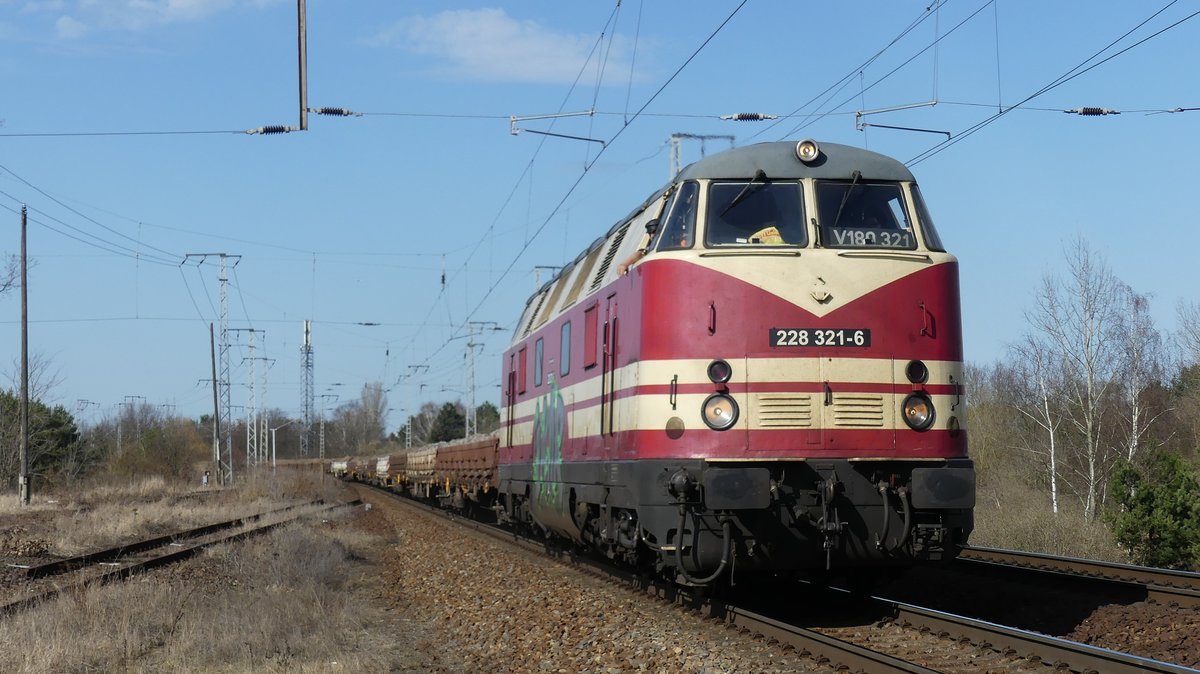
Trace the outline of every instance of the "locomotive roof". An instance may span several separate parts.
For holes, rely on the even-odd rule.
[[[804,178],[851,179],[854,171],[859,171],[864,179],[873,180],[916,181],[911,172],[899,161],[881,154],[855,147],[831,143],[820,143],[821,155],[816,161],[806,164],[797,159],[795,141],[781,141],[760,143],[724,151],[702,159],[686,167],[667,185],[658,190],[609,229],[606,235],[599,237],[573,260],[544,283],[526,299],[526,306],[555,283],[591,252],[602,245],[609,236],[647,207],[651,202],[660,198],[673,184],[691,179],[748,179],[761,169],[769,179],[800,179]]]
[[[864,179],[906,181],[914,181],[913,175],[901,162],[877,153],[850,146],[828,143],[820,143],[821,155],[816,161],[806,164],[797,159],[795,142],[786,141],[755,144],[722,152],[700,160],[683,169],[674,180],[680,181],[691,179],[745,179],[753,176],[761,169],[769,179],[798,179],[807,178],[850,179],[855,170],[859,171]]]

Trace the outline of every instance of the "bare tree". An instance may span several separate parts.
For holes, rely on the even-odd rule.
[[[52,363],[45,355],[38,353],[31,353],[29,359],[29,396],[31,400],[50,402],[50,393],[64,381],[60,371],[51,368]],[[12,390],[19,391],[21,379],[21,365],[19,356],[12,361],[11,369],[6,373]],[[1,295],[4,289],[0,289]]]
[[[20,258],[16,255],[13,255],[0,258],[3,261],[0,265],[0,296],[3,296],[20,285]],[[32,268],[32,265],[27,262],[27,266]]]
[[[1126,307],[1122,328],[1122,344],[1124,367],[1124,375],[1121,379],[1126,412],[1120,417],[1126,426],[1125,459],[1132,463],[1142,445],[1144,435],[1162,412],[1151,414],[1145,401],[1146,390],[1152,383],[1161,381],[1164,356],[1162,339],[1149,313],[1149,297],[1136,293],[1126,285],[1120,295]]]
[[[1177,306],[1177,312],[1179,324],[1178,341],[1185,364],[1200,364],[1200,302],[1181,300]]]
[[[371,382],[363,386],[361,397],[361,407],[364,413],[362,432],[364,439],[370,442],[382,440],[385,434],[384,421],[387,409],[387,398],[386,393],[381,382]]]
[[[1120,297],[1123,286],[1083,238],[1079,238],[1067,251],[1068,279],[1046,276],[1036,298],[1037,306],[1026,317],[1051,352],[1051,357],[1063,364],[1065,390],[1070,402],[1064,409],[1068,420],[1080,437],[1079,446],[1074,448],[1080,464],[1075,469],[1082,479],[1084,515],[1088,520],[1096,518],[1111,458],[1103,441],[1105,403],[1114,386],[1114,373],[1123,357],[1120,333],[1122,322]]]
[[[331,423],[333,429],[327,429],[327,438],[333,445],[333,453],[359,453],[384,440],[384,418],[387,407],[387,397],[381,383],[374,382],[364,385],[360,399],[344,404],[334,411]]]
[[[421,406],[417,414],[411,415],[408,419],[407,423],[411,424],[412,442],[413,446],[428,444],[433,427],[441,408],[433,402],[425,402]]]
[[[1058,449],[1059,429],[1064,420],[1061,401],[1061,369],[1056,362],[1054,351],[1047,344],[1027,335],[1024,342],[1016,348],[1017,361],[1027,368],[1022,379],[1026,382],[1032,382],[1033,393],[1038,403],[1036,409],[1027,404],[1027,399],[1017,401],[1013,407],[1034,423],[1044,434],[1045,445],[1036,439],[1022,449],[1040,456],[1046,465],[1052,512],[1057,515],[1059,511],[1058,494]]]

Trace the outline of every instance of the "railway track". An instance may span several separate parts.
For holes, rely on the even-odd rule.
[[[33,583],[41,583],[41,588],[0,606],[0,616],[7,616],[29,609],[61,595],[91,585],[118,581],[139,573],[191,557],[208,547],[241,540],[268,532],[303,516],[358,505],[360,501],[327,505],[318,500],[303,504],[290,506],[214,524],[207,525],[34,566],[24,567],[26,577]]]
[[[477,536],[511,545],[536,555],[548,555],[595,576],[624,585],[636,591],[649,594],[720,620],[730,627],[746,630],[791,646],[799,653],[848,671],[888,674],[938,674],[935,670],[810,630],[788,624],[754,612],[737,608],[729,604],[691,594],[676,586],[661,583],[610,567],[534,540],[517,536],[513,532],[458,516],[403,497],[388,490],[368,485],[360,485],[393,499],[407,508],[456,523]]]
[[[467,519],[409,500],[389,491],[375,488],[379,492],[410,508],[455,522],[479,536],[502,541],[536,554],[546,554],[600,577],[697,612],[704,616],[792,647],[799,653],[840,669],[858,672],[897,672],[922,673],[939,671],[870,648],[833,637],[797,624],[797,620],[767,605],[744,606],[710,596],[702,590],[675,585],[610,567],[591,559],[549,546],[544,542],[517,537],[513,532]],[[1083,674],[1173,674],[1196,673],[1195,669],[983,621],[969,617],[937,611],[883,597],[863,597],[844,592],[826,606],[859,603],[867,614],[881,615],[895,624],[912,630],[930,633],[960,643],[1042,663],[1060,672],[1068,671]]]
[[[1145,593],[1145,599],[1167,605],[1200,608],[1200,573],[1146,567],[1093,560],[993,548],[968,546],[963,549],[958,559],[958,564],[981,565],[1018,569],[1040,573],[1051,573],[1134,587]]]

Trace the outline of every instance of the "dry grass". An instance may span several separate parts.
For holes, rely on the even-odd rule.
[[[44,495],[24,509],[14,500],[5,499],[0,514],[0,522],[21,520],[29,530],[47,542],[49,554],[67,556],[178,530],[232,519],[318,498],[333,502],[344,499],[344,488],[335,480],[308,473],[282,471],[274,476],[265,472],[248,476],[236,489],[217,490],[197,496],[195,487],[168,482],[158,477],[127,483],[98,485],[83,491]]]
[[[70,672],[330,672],[389,671],[400,656],[396,639],[386,638],[393,626],[387,616],[351,598],[370,580],[370,567],[360,560],[383,544],[366,533],[312,523],[292,526],[252,542],[218,548],[207,556],[127,583],[90,590],[0,623],[0,652],[6,653],[6,670],[27,674]]]
[[[975,511],[975,529],[969,541],[974,545],[1003,548],[1128,563],[1130,558],[1112,539],[1111,533],[1102,521],[1085,521],[1081,504],[1068,498],[1061,497],[1057,516],[1052,512],[1048,494],[1020,484],[1014,480],[1006,481],[1003,491],[980,484],[979,498]]]

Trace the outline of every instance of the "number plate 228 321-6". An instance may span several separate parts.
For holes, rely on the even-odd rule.
[[[789,328],[770,328],[770,347],[871,347],[871,331],[866,329],[843,328],[837,329]]]

